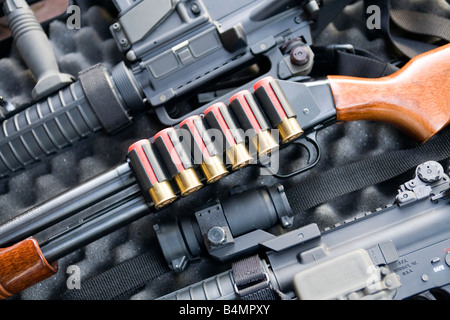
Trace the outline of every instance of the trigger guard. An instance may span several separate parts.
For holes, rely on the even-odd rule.
[[[321,156],[321,149],[316,139],[317,137],[317,131],[314,131],[301,137],[294,141],[293,143],[299,144],[306,148],[309,154],[307,165],[289,173],[285,174],[279,174],[272,171],[270,167],[264,165],[263,163],[259,165],[263,167],[271,172],[273,176],[280,179],[284,179],[292,177],[305,172],[311,169],[317,165],[320,160]]]
[[[307,164],[311,164],[314,158],[314,160],[320,157],[320,147],[317,141],[317,132],[313,132],[301,137],[293,142],[294,143],[302,146],[307,150],[308,154],[308,159]]]

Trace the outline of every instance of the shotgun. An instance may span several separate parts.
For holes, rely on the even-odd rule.
[[[13,295],[56,272],[55,258],[61,253],[65,254],[155,210],[165,209],[172,202],[182,196],[189,196],[205,183],[213,183],[218,180],[207,181],[208,173],[215,172],[223,165],[228,172],[245,167],[235,161],[243,157],[229,156],[229,149],[234,148],[234,155],[241,153],[235,149],[237,142],[246,140],[236,134],[244,129],[252,132],[249,140],[256,144],[249,156],[257,159],[259,165],[278,153],[262,146],[280,147],[306,139],[323,127],[341,121],[372,120],[384,121],[397,126],[407,132],[419,142],[426,142],[450,122],[449,88],[450,56],[450,44],[416,57],[398,72],[390,76],[374,80],[333,76],[325,80],[302,82],[281,81],[271,78],[262,78],[255,86],[254,94],[250,92],[251,88],[240,92],[233,96],[228,107],[225,102],[211,106],[205,116],[185,119],[180,126],[167,128],[151,138],[140,141],[130,147],[127,162],[29,211],[0,227],[0,245],[7,248],[1,250],[0,260],[4,267],[0,269],[3,297]],[[41,249],[40,242],[32,237],[57,223],[73,218],[77,214],[82,214],[84,219],[75,219],[80,226],[53,239],[59,252],[49,259]],[[200,134],[206,126],[205,118],[208,124],[229,141],[221,145],[222,149],[212,148],[219,139],[212,139],[208,132]],[[280,129],[280,141],[275,141],[272,135],[260,134],[269,131],[279,132],[270,128]],[[200,148],[200,163],[193,163],[193,159],[196,148]],[[219,161],[210,166],[209,158],[218,157]],[[187,148],[190,140],[192,149]],[[245,146],[247,151],[253,148]]]

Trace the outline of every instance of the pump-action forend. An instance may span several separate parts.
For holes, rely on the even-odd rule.
[[[283,299],[315,300],[330,299],[405,299],[435,289],[450,292],[450,217],[449,212],[450,180],[438,162],[429,161],[417,166],[415,178],[401,185],[394,204],[382,209],[362,215],[352,220],[320,232],[316,224],[308,225],[267,240],[260,243],[260,254],[234,262],[230,270],[160,298],[162,300],[235,300],[240,299],[251,300],[257,297],[262,300]]]
[[[129,148],[128,162],[60,195],[29,211],[0,227],[0,246],[18,245],[1,250],[3,256],[8,252],[15,255],[14,261],[24,262],[0,271],[11,270],[13,274],[0,274],[8,279],[14,279],[16,287],[8,293],[14,294],[56,272],[43,255],[38,241],[28,238],[58,223],[64,224],[68,218],[69,224],[83,222],[83,227],[73,229],[77,236],[66,233],[52,238],[52,258],[59,258],[74,248],[78,248],[151,212],[167,206],[181,196],[190,196],[204,184],[214,183],[226,174],[245,167],[252,158],[259,160],[270,158],[272,151],[290,143],[312,140],[318,130],[337,121],[376,120],[390,123],[404,130],[419,142],[427,141],[450,122],[450,44],[414,58],[398,72],[390,76],[378,79],[364,79],[345,77],[329,77],[325,80],[302,82],[283,81],[265,77],[257,81],[254,87],[238,92],[227,101],[204,107],[204,114],[185,119],[177,126],[164,129],[153,137],[139,141]],[[212,148],[216,141],[203,131],[206,127],[216,129],[227,141],[218,148]],[[232,134],[240,131],[253,132],[248,140],[255,145],[254,152],[250,152],[242,136]],[[201,163],[192,161],[197,148],[201,150]],[[273,129],[279,129],[279,142],[269,133]],[[181,129],[188,134],[187,139],[180,140]],[[39,274],[31,276],[28,269],[41,270]],[[29,277],[29,281],[16,281],[22,277]],[[76,214],[82,214],[81,220],[73,219]],[[21,251],[27,242],[27,254]],[[28,263],[27,258],[43,268]],[[188,141],[192,142],[188,149]]]

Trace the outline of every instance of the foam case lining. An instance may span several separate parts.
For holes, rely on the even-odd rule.
[[[318,140],[322,147],[323,153],[320,163],[311,171],[287,180],[279,180],[271,176],[260,176],[260,168],[252,166],[229,175],[223,179],[200,190],[195,195],[176,202],[163,215],[151,214],[78,250],[59,260],[59,272],[54,276],[34,286],[11,298],[23,300],[44,300],[59,299],[66,290],[67,275],[65,271],[69,265],[78,265],[82,272],[82,281],[98,274],[120,263],[147,251],[156,237],[152,226],[159,221],[192,215],[194,210],[210,199],[227,197],[228,192],[239,185],[251,188],[278,183],[289,185],[300,183],[306,178],[345,164],[392,150],[408,148],[415,144],[410,138],[391,126],[379,123],[360,121],[330,126],[318,133]],[[4,223],[30,208],[90,178],[124,162],[128,147],[137,140],[150,137],[164,128],[150,111],[134,118],[133,124],[115,135],[100,134],[83,140],[44,160],[0,182],[0,223]],[[109,1],[78,0],[82,15],[82,29],[69,30],[63,20],[54,20],[48,26],[48,34],[62,72],[75,75],[100,61],[109,69],[124,59],[110,33],[109,26],[115,22],[117,12]],[[393,202],[399,185],[411,178],[412,171],[401,177],[351,194],[296,215],[294,227],[313,222],[324,228],[352,217],[359,213],[373,210]],[[387,59],[397,60],[397,54],[381,35],[375,36],[367,31],[365,25],[367,17],[363,1],[356,1],[344,10],[314,41],[315,45],[341,44],[349,43]],[[231,268],[229,263],[220,263],[205,256],[193,263],[181,274],[167,274],[154,280],[141,290],[130,295],[129,299],[153,299]],[[10,51],[0,61],[0,94],[7,100],[18,105],[28,102],[35,82],[12,45]],[[450,17],[450,4],[444,0],[434,1],[413,1],[402,0],[394,2],[396,7],[434,13]],[[280,161],[294,159],[302,150],[286,150]],[[281,232],[277,226],[273,232]]]

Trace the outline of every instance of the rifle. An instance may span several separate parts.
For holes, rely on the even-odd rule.
[[[19,112],[13,113],[1,123],[4,129],[0,135],[0,177],[4,177],[44,158],[82,139],[101,131],[112,134],[129,125],[134,117],[147,110],[154,110],[163,125],[172,125],[180,121],[180,117],[203,112],[195,110],[203,106],[199,103],[177,115],[175,102],[186,101],[192,94],[206,91],[205,87],[249,66],[259,63],[262,71],[251,78],[263,75],[284,79],[294,76],[303,76],[309,73],[313,64],[313,54],[311,50],[310,14],[317,14],[318,8],[316,1],[304,1],[299,5],[298,1],[229,1],[225,5],[213,0],[185,1],[159,0],[130,1],[118,0],[114,2],[119,12],[119,19],[110,28],[119,49],[126,59],[110,70],[99,64],[80,72],[77,81],[72,82],[71,77],[60,73],[46,42],[45,33],[36,31],[36,18],[33,29],[27,25],[33,12],[24,9],[26,2],[17,0],[5,2],[5,11],[12,22],[11,29],[16,30],[16,44],[24,55],[29,68],[39,81],[33,93],[41,99]],[[42,54],[37,56],[26,55],[31,51]],[[41,41],[27,41],[37,35]]]
[[[450,179],[439,162],[429,161],[418,166],[414,178],[400,186],[394,204],[358,216],[354,219],[320,231],[316,224],[307,225],[278,236],[267,234],[268,239],[259,243],[260,254],[250,256],[233,263],[232,269],[190,286],[159,298],[161,300],[239,300],[258,300],[297,299],[301,300],[336,299],[406,299],[428,291],[440,291],[450,294],[450,218],[448,214],[450,195]]]
[[[54,273],[56,269],[50,263],[71,251],[151,212],[165,208],[185,191],[185,197],[199,188],[206,179],[208,165],[194,165],[191,160],[195,151],[185,148],[188,141],[195,140],[191,145],[194,149],[199,147],[197,137],[203,138],[208,136],[199,134],[202,122],[200,117],[189,117],[177,130],[173,127],[164,130],[151,139],[144,139],[131,146],[129,150],[128,163],[123,164],[23,214],[0,228],[0,245],[15,245],[2,251],[4,258],[8,255],[21,256],[22,246],[35,253],[30,261],[19,259],[23,264],[3,269],[3,283],[9,278],[20,283],[4,289],[12,295]],[[430,138],[449,122],[448,104],[444,103],[448,96],[448,79],[450,46],[445,46],[415,58],[397,73],[389,77],[372,80],[353,78],[330,77],[328,81],[323,80],[301,83],[265,78],[259,82],[254,97],[249,91],[241,92],[232,103],[233,111],[241,109],[244,120],[255,116],[254,121],[239,121],[243,127],[247,123],[262,123],[264,111],[258,109],[257,100],[267,102],[263,106],[268,110],[284,110],[290,115],[292,110],[303,111],[307,102],[309,112],[297,118],[305,130],[313,133],[336,120],[354,119],[355,91],[359,84],[364,88],[371,88],[358,102],[363,109],[359,117],[379,119],[386,113],[390,116],[383,119],[399,126],[411,133],[410,125],[414,128],[413,136],[421,142]],[[63,224],[63,229],[73,224],[75,225],[64,232],[46,234],[42,243],[29,238],[58,223]],[[227,120],[228,107],[224,103],[209,111],[212,116],[211,124],[221,116]],[[267,149],[255,148],[255,152],[249,155],[259,159],[262,150],[263,162],[270,154]],[[230,121],[217,121],[219,131],[228,136]],[[28,274],[31,260],[41,267],[35,276]],[[394,84],[398,90],[399,98],[386,95],[386,87],[390,90]],[[52,243],[44,254],[39,247],[50,239]],[[187,139],[180,140],[177,136],[184,125]],[[296,119],[295,116],[283,119],[278,112],[271,112],[277,120]],[[422,92],[421,96],[409,97],[406,92]],[[385,109],[389,106],[396,106],[397,114]],[[443,80],[441,89],[432,76]],[[235,157],[231,157],[231,163],[225,168],[231,171]],[[286,224],[286,215],[280,215],[281,224]],[[176,156],[186,162],[172,162]],[[254,140],[259,145],[258,131]],[[215,155],[220,155],[227,150],[220,150]],[[212,150],[204,147],[202,153]],[[336,106],[333,97],[338,97]],[[255,113],[246,113],[251,108]],[[424,119],[424,114],[429,115],[429,119]],[[289,138],[285,145],[293,142]],[[270,128],[268,124],[260,127]],[[198,178],[203,172],[203,179]]]

